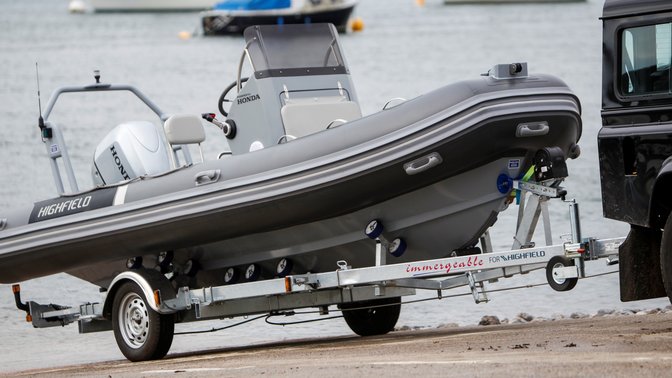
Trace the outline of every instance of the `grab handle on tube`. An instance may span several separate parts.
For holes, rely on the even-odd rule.
[[[548,134],[550,130],[549,124],[545,121],[540,122],[521,123],[517,126],[516,133],[516,137],[528,137],[543,136]]]
[[[442,157],[437,153],[435,152],[430,154],[414,160],[403,165],[405,172],[409,175],[414,175],[420,173],[436,166],[442,163]]]

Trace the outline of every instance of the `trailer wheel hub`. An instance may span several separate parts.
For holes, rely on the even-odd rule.
[[[124,339],[127,345],[132,348],[139,348],[143,346],[147,338],[149,325],[149,316],[147,307],[141,297],[135,293],[130,292],[122,300],[122,304],[119,316],[120,328],[124,335]]]

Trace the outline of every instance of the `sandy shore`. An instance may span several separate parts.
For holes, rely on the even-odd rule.
[[[596,376],[623,377],[657,377],[672,371],[672,311],[654,314],[612,315],[587,318],[485,326],[460,327],[399,331],[383,336],[367,338],[355,337],[317,338],[236,348],[227,348],[182,354],[172,354],[160,361],[137,363],[120,361],[17,372],[11,376],[52,376],[61,377],[84,376],[124,377],[180,375],[185,376],[293,376],[298,377],[337,376],[341,377],[362,376],[408,377],[410,373],[425,376],[462,376],[497,377],[506,376],[555,377]]]

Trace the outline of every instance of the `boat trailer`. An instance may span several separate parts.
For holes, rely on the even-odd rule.
[[[159,270],[147,269],[129,270],[118,275],[112,282],[103,303],[85,303],[78,307],[22,302],[19,285],[13,285],[16,306],[27,313],[27,320],[36,328],[62,326],[78,322],[80,334],[113,329],[111,311],[116,287],[127,281],[133,281],[140,287],[150,307],[160,314],[177,314],[179,322],[183,322],[258,314],[277,314],[281,311],[312,307],[319,308],[321,314],[329,314],[329,305],[338,305],[344,313],[349,305],[380,299],[414,295],[417,289],[437,291],[437,298],[442,298],[442,291],[468,285],[476,303],[487,302],[488,298],[484,283],[545,268],[548,284],[556,291],[572,290],[579,278],[585,278],[585,262],[602,258],[617,259],[618,249],[626,238],[600,239],[582,239],[579,219],[578,202],[565,200],[566,191],[559,185],[562,180],[552,179],[541,182],[508,179],[501,182],[504,191],[511,191],[511,201],[515,197],[519,205],[517,230],[511,250],[493,251],[488,231],[480,238],[480,249],[474,248],[479,253],[428,260],[387,265],[387,254],[403,253],[405,242],[399,238],[390,241],[386,236],[382,222],[373,219],[365,228],[365,232],[375,243],[375,266],[351,269],[346,261],[338,261],[336,270],[329,272],[299,274],[267,280],[193,289],[182,287],[175,289]],[[553,245],[547,201],[552,199],[561,199],[570,205],[571,241]],[[547,245],[537,246],[531,241],[540,217],[542,221]]]

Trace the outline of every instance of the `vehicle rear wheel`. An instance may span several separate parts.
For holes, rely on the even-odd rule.
[[[661,272],[665,290],[671,303],[672,303],[672,213],[667,219],[663,232],[661,243],[660,258]]]
[[[114,333],[117,344],[121,352],[130,361],[141,361],[159,359],[165,356],[170,348],[174,333],[174,314],[167,315],[159,314],[150,307],[141,288],[135,282],[126,282],[120,286],[114,297],[112,319]]]
[[[344,304],[340,304],[344,319],[353,332],[361,336],[372,336],[385,334],[393,330],[397,322],[400,313],[401,305],[401,297],[394,297],[388,298]]]

